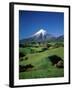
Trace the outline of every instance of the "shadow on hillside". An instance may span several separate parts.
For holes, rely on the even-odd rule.
[[[58,68],[63,68],[64,66],[64,62],[62,58],[56,55],[53,55],[48,57],[52,64],[53,65]]]
[[[35,67],[31,64],[26,64],[28,65],[19,65],[19,72],[29,71],[33,69],[31,68]]]

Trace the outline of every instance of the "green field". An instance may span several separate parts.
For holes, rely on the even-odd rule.
[[[26,46],[28,47],[20,47],[20,52],[24,53],[26,55],[24,56],[21,58],[20,57],[19,64],[20,66],[24,66],[29,65],[29,64],[33,66],[32,68],[27,68],[25,71],[19,72],[19,79],[25,79],[40,78],[48,78],[59,77],[63,77],[64,75],[64,68],[58,68],[54,65],[52,65],[52,64],[48,57],[54,55],[56,55],[60,57],[64,60],[64,47],[59,46],[61,47],[57,47],[51,48],[51,47],[46,50],[42,51],[44,47],[43,46],[33,47],[34,46],[30,47]]]

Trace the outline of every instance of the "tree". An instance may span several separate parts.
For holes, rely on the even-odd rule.
[[[19,52],[19,58],[24,57],[26,55],[22,52]]]
[[[51,47],[52,45],[48,43],[47,46],[47,48]]]

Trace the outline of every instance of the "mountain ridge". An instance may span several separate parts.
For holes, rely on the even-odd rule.
[[[29,37],[25,39],[20,40],[20,43],[28,42],[32,42],[33,41],[38,42],[51,41],[60,41],[58,40],[63,41],[64,37],[64,35],[60,35],[59,37],[56,37],[50,34],[45,30],[43,29],[41,29]]]

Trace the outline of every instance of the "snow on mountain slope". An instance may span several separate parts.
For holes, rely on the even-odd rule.
[[[48,33],[43,29],[41,29],[32,36],[39,36],[41,33],[43,36]]]
[[[25,39],[20,40],[21,43],[28,42],[33,42],[31,41],[39,42],[52,41],[56,41],[58,37],[56,37],[50,34],[45,30],[43,29],[38,30],[36,33],[35,33],[29,37]],[[59,37],[58,42],[60,39]]]

